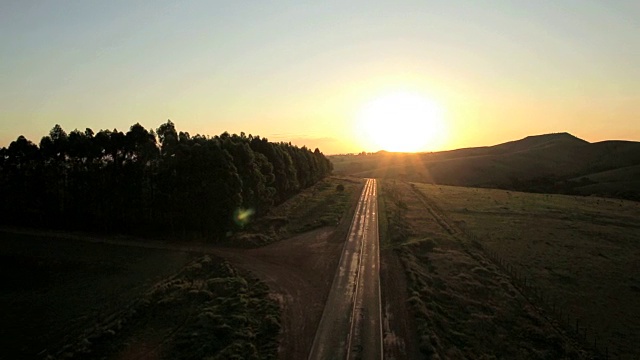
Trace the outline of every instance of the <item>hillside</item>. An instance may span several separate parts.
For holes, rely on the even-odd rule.
[[[527,137],[522,139],[492,146],[460,149],[440,152],[411,154],[382,152],[368,155],[342,155],[330,157],[337,174],[365,177],[390,178],[429,183],[463,186],[501,188],[525,191],[559,193],[592,194],[639,199],[636,173],[640,164],[640,142],[608,140],[591,144],[568,133],[554,133]]]

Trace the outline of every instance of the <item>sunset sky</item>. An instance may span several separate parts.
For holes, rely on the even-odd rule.
[[[170,118],[179,130],[209,135],[244,132],[319,149],[328,154],[377,150],[381,148],[358,133],[358,118],[373,100],[399,93],[413,94],[437,105],[444,130],[419,148],[426,151],[495,144],[535,134],[566,131],[589,141],[612,139],[640,140],[640,2],[636,1],[307,1],[51,1],[11,0],[0,3],[0,146],[6,146],[21,133],[36,143],[58,122],[67,131],[89,127],[95,131],[115,128],[125,131],[136,122],[153,129]]]

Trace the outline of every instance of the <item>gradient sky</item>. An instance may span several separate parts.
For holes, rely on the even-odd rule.
[[[36,143],[58,122],[68,131],[78,128],[127,130],[134,122],[153,129],[170,118],[180,131],[213,135],[226,131],[250,133],[320,149],[327,154],[379,150],[353,140],[355,115],[370,99],[397,91],[417,92],[442,105],[448,130],[446,141],[431,150],[494,144],[536,134],[566,131],[592,142],[607,139],[640,140],[640,2],[636,1],[361,1],[103,1],[57,1],[3,0],[0,7],[0,147],[22,134]]]

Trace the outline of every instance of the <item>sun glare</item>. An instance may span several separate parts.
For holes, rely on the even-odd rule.
[[[445,133],[442,109],[433,101],[416,93],[398,92],[376,98],[364,105],[358,114],[357,129],[359,136],[364,137],[364,142],[378,150],[383,150],[401,152],[411,152],[433,150],[442,144]]]

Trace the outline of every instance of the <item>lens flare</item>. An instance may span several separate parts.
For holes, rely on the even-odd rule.
[[[243,227],[247,225],[250,221],[252,216],[255,212],[252,208],[247,209],[239,208],[234,212],[234,222],[241,227]]]

